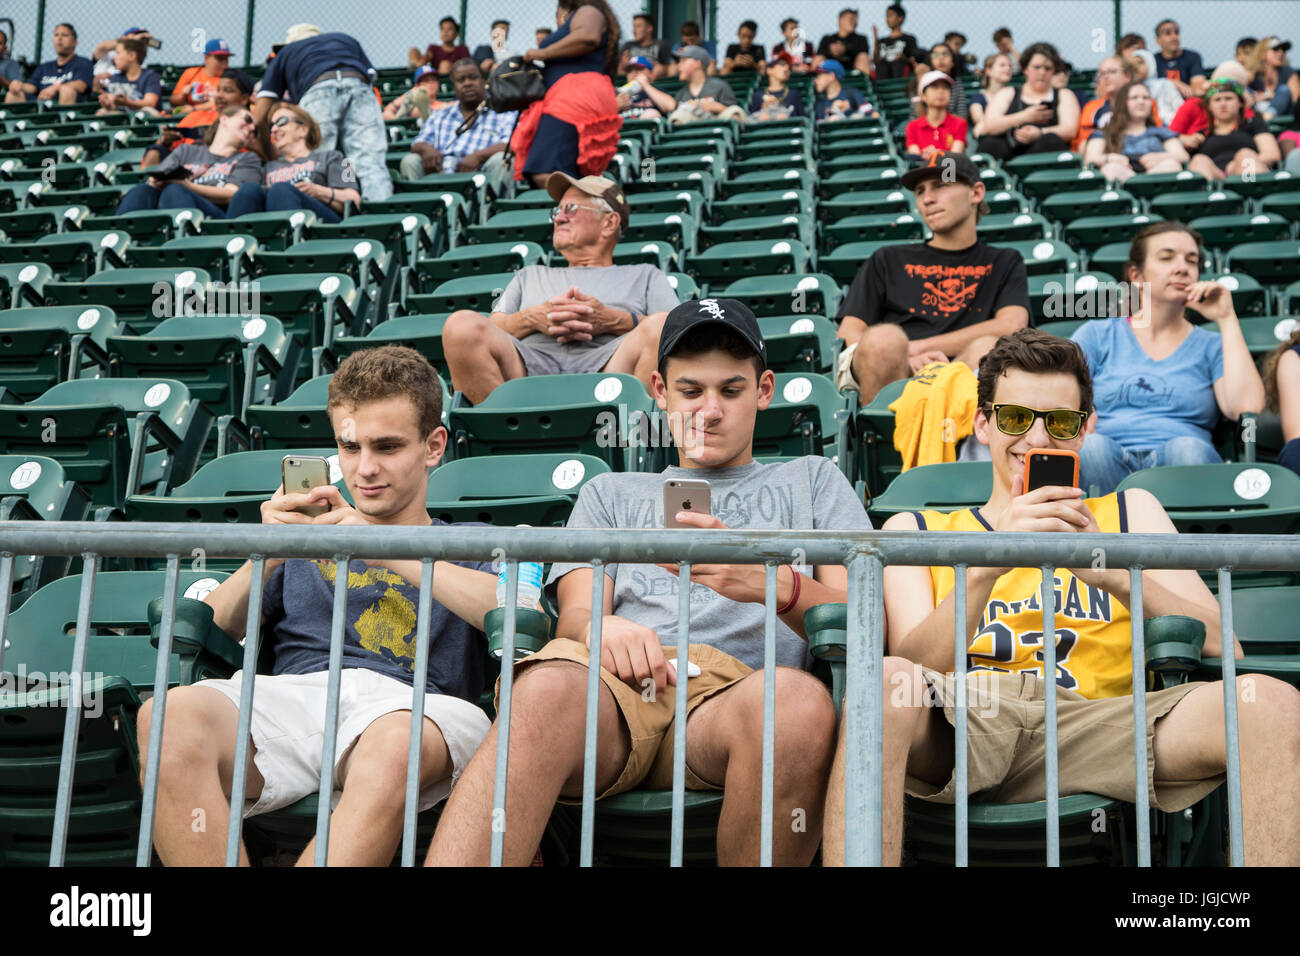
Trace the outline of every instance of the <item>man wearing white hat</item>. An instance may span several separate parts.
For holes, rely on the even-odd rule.
[[[323,149],[337,148],[346,155],[354,169],[363,200],[380,200],[392,197],[393,187],[385,161],[388,143],[383,118],[371,85],[376,72],[357,39],[342,33],[323,33],[315,24],[301,23],[289,28],[284,43],[266,70],[253,112],[260,126],[266,122],[278,100],[294,102],[310,113],[319,125]]]

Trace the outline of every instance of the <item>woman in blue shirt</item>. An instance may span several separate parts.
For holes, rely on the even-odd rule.
[[[1126,271],[1138,306],[1130,316],[1087,322],[1073,336],[1087,357],[1094,383],[1095,431],[1088,434],[1080,455],[1080,482],[1085,491],[1095,486],[1099,495],[1110,494],[1128,474],[1147,467],[1213,463],[1221,460],[1210,439],[1220,414],[1234,421],[1244,412],[1259,412],[1264,406],[1264,386],[1247,347],[1227,287],[1198,279],[1203,258],[1201,236],[1179,222],[1161,222],[1145,228],[1133,239]],[[1188,322],[1184,310],[1191,309],[1218,326],[1219,335]]]
[[[1153,117],[1153,98],[1144,83],[1130,82],[1121,87],[1115,94],[1112,119],[1104,129],[1097,130],[1089,137],[1084,150],[1084,165],[1099,167],[1106,179],[1123,182],[1138,173],[1178,172],[1190,159],[1177,134],[1167,128],[1157,125]]]

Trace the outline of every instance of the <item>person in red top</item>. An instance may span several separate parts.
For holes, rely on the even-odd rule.
[[[432,65],[440,75],[449,75],[453,64],[459,60],[471,56],[469,49],[462,43],[457,42],[460,31],[459,25],[455,19],[449,16],[440,20],[440,44],[430,44],[422,56],[414,47],[409,52],[409,57],[412,68],[416,69],[425,64]]]
[[[968,129],[966,121],[949,113],[952,79],[944,71],[932,70],[923,75],[919,84],[919,95],[925,111],[923,115],[912,120],[907,124],[905,133],[907,153],[927,159],[934,152],[964,152],[968,139]]]
[[[170,102],[173,107],[179,107],[181,112],[187,113],[200,107],[210,111],[214,109],[214,100],[220,78],[226,71],[231,53],[229,46],[223,39],[215,38],[206,42],[203,66],[190,67],[183,73],[173,89]]]
[[[1187,98],[1167,126],[1178,135],[1180,140],[1189,152],[1198,149],[1205,140],[1209,123],[1209,112],[1204,98],[1200,97]],[[1244,87],[1248,81],[1247,70],[1234,60],[1229,60],[1219,64],[1212,73],[1210,82],[1223,78],[1230,78]],[[1247,89],[1247,99],[1244,117],[1249,120],[1254,117],[1253,98]]]

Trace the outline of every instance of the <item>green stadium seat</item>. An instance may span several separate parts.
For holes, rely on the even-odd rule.
[[[1084,250],[1095,249],[1113,242],[1130,241],[1139,232],[1151,224],[1162,220],[1157,217],[1143,213],[1129,215],[1109,216],[1088,216],[1073,220],[1064,229],[1063,236],[1071,245]]]
[[[431,293],[408,295],[405,304],[407,312],[422,312],[432,314],[449,314],[460,309],[470,309],[486,315],[495,310],[495,303],[514,277],[514,271],[482,274],[469,274],[440,283]]]
[[[640,241],[621,242],[615,245],[612,255],[615,265],[633,264],[650,264],[666,273],[678,265],[678,253],[674,246],[662,240],[644,240]],[[563,257],[556,253],[552,253],[549,260],[552,265],[562,268],[565,264]]]
[[[1253,172],[1248,175],[1226,177],[1217,183],[1220,188],[1236,192],[1251,199],[1261,199],[1270,194],[1294,191],[1300,179],[1288,170],[1279,170],[1272,172]]]
[[[330,375],[319,375],[303,383],[289,396],[277,404],[251,405],[246,412],[246,420],[254,450],[267,449],[296,449],[328,447],[336,443],[335,430],[326,412]]]
[[[848,242],[819,257],[818,268],[838,282],[846,284],[852,281],[861,266],[876,250],[885,246],[907,244],[907,240],[873,240],[867,241]]]
[[[996,241],[990,243],[997,247],[1014,249],[1021,254],[1028,275],[1074,272],[1079,268],[1079,257],[1069,246],[1059,240],[1040,239],[1036,240]]]
[[[67,229],[96,228],[87,223],[89,213],[84,206],[69,206],[60,208],[23,209],[14,212],[0,213],[0,231],[12,241],[33,241],[45,235],[61,232]],[[111,223],[104,228],[112,228]]]
[[[251,234],[237,235],[213,235],[185,236],[167,240],[158,246],[132,245],[125,253],[125,265],[133,267],[179,269],[194,266],[202,268],[217,280],[224,282],[238,282],[246,276],[258,251],[257,241]]]
[[[680,303],[698,298],[700,290],[693,278],[683,273],[667,273],[667,279],[677,293]]]
[[[161,492],[191,476],[211,427],[213,417],[179,380],[84,379],[59,383],[26,405],[0,405],[0,449],[4,454],[45,455],[61,462],[68,476],[87,489],[96,505],[120,507],[125,496],[153,486]]]
[[[636,213],[629,216],[629,225],[622,237],[623,243],[637,243],[649,241],[663,241],[686,253],[693,252],[696,245],[698,224],[692,216],[676,213],[659,214],[655,213]]]
[[[1137,200],[1132,194],[1122,189],[1097,188],[1054,193],[1044,198],[1039,205],[1044,216],[1062,223],[1066,223],[1087,216],[1105,215],[1110,216],[1135,214],[1138,210]]]
[[[1296,607],[1300,607],[1300,586],[1234,587],[1232,594],[1234,631],[1244,651],[1244,657],[1235,661],[1237,674],[1265,674],[1300,687],[1300,635],[1295,626]],[[1218,657],[1202,657],[1200,663],[1207,680],[1222,680],[1222,659]]]
[[[377,317],[380,322],[385,315],[388,296],[386,287],[392,265],[392,253],[376,241],[366,239],[312,239],[295,243],[282,252],[260,252],[255,259],[255,265],[260,275],[315,273],[330,273],[348,276],[357,287],[358,318]]]
[[[734,176],[740,176],[749,173],[769,171],[783,171],[789,169],[812,169],[812,160],[804,150],[795,152],[758,156],[736,161],[729,166],[729,173]]]
[[[658,425],[657,408],[640,380],[625,374],[597,373],[535,376],[503,382],[480,405],[450,409],[449,428],[456,458],[547,452],[592,455],[605,461],[614,470],[650,471]]]
[[[847,192],[830,199],[825,199],[817,204],[818,213],[824,222],[832,223],[848,217],[871,214],[876,215],[891,213],[916,213],[914,197],[911,191],[900,188],[891,189]]]
[[[1078,153],[1064,151],[1056,153],[1043,152],[1037,153],[1027,153],[1011,158],[1003,163],[1003,168],[1022,179],[1039,171],[1053,171],[1078,170],[1082,165],[1082,156]]]
[[[1217,189],[1209,192],[1199,191],[1175,191],[1156,195],[1149,200],[1149,211],[1166,219],[1188,223],[1199,217],[1214,215],[1238,215],[1246,212],[1246,198],[1238,193]]]
[[[824,157],[818,166],[820,175],[824,178],[832,176],[837,172],[845,170],[870,170],[880,168],[899,169],[900,159],[896,154],[889,152],[879,152],[860,155],[843,155],[828,159]]]
[[[126,231],[105,231],[89,230],[48,234],[30,242],[11,242],[0,246],[0,263],[41,262],[50,267],[54,276],[62,280],[81,280],[105,268],[125,266],[123,256],[131,241]]]
[[[842,342],[836,337],[836,327],[831,320],[820,314],[808,315],[789,314],[758,317],[758,323],[767,351],[767,366],[778,372],[796,372],[822,374],[831,371]]]
[[[884,493],[871,499],[869,510],[874,527],[881,527],[888,518],[900,512],[925,510],[952,511],[984,504],[992,492],[992,465],[986,461],[955,461],[912,468],[897,474]]]
[[[823,225],[823,251],[828,252],[840,245],[851,242],[878,241],[918,242],[924,240],[929,232],[922,217],[915,211],[848,216]]]
[[[1090,169],[1079,169],[1076,164],[1074,168],[1067,167],[1062,169],[1050,168],[1029,171],[1023,170],[1020,179],[1022,192],[1036,200],[1041,201],[1054,194],[1081,190],[1095,186],[1105,186],[1105,181],[1098,171]]]
[[[426,500],[430,513],[442,521],[478,521],[503,527],[527,524],[536,527],[564,527],[581,488],[590,479],[611,470],[607,462],[591,455],[532,453],[528,454],[465,458],[445,463],[431,471]]]
[[[726,283],[751,275],[797,274],[806,271],[810,264],[810,255],[803,243],[784,239],[775,241],[747,240],[725,242],[687,257],[684,270],[698,281],[709,284]]]
[[[656,192],[628,193],[627,198],[632,213],[675,213],[691,215],[698,219],[702,216],[705,207],[703,194],[689,190],[665,190]],[[494,204],[494,209],[501,208],[501,200]]]
[[[984,216],[977,225],[977,232],[983,241],[995,238],[1001,241],[1034,240],[1041,238],[1050,238],[1052,234],[1051,225],[1041,214],[1020,212]]]
[[[234,219],[204,221],[202,228],[202,234],[216,236],[251,235],[256,239],[260,249],[264,251],[283,251],[289,246],[302,240],[317,222],[315,213],[307,210],[247,213]]]
[[[551,210],[557,202],[545,191],[540,189],[528,189],[512,197],[499,197],[492,202],[491,209],[493,213],[523,210]],[[678,211],[674,209],[665,211]]]
[[[859,169],[843,169],[823,178],[819,186],[819,198],[823,200],[831,199],[843,193],[850,192],[889,189],[897,185],[903,170],[897,167],[875,167]]]
[[[1107,274],[1096,272],[1037,274],[1028,276],[1028,288],[1030,304],[1030,314],[1040,328],[1039,320],[1084,319],[1105,318],[1126,314],[1127,290]]]
[[[890,141],[884,137],[864,135],[836,139],[820,146],[819,155],[822,160],[838,159],[847,156],[866,156],[884,154],[895,155]]]
[[[442,344],[442,332],[447,314],[412,314],[392,318],[374,327],[364,336],[339,336],[334,341],[332,349],[335,356],[340,362],[354,352],[389,344],[403,345],[414,349],[422,354],[439,372],[444,378],[449,377],[445,355]]]
[[[47,282],[44,291],[44,304],[87,307],[94,305],[112,308],[120,320],[138,332],[148,331],[161,319],[183,311],[193,302],[206,302],[206,294],[211,284],[211,277],[204,269],[180,268],[133,268],[111,269],[96,273],[79,282]]]
[[[91,676],[82,686],[82,721],[79,730],[65,865],[134,865],[142,804],[135,721],[141,704],[140,693],[153,687],[156,653],[149,640],[148,597],[164,592],[164,572],[104,572],[96,575],[84,672]],[[0,866],[48,866],[63,734],[70,688],[66,676],[71,669],[74,627],[81,577],[75,574],[45,586],[11,616],[6,634],[12,645],[6,654],[6,665],[13,670],[61,679],[37,684],[34,677],[17,693],[0,696]],[[169,683],[173,686],[210,677],[226,677],[239,667],[243,650],[232,640],[211,633],[203,644],[175,641]],[[180,571],[178,593],[206,594],[226,575],[210,572]],[[176,635],[186,635],[201,615],[177,615]]]
[[[766,170],[735,175],[720,184],[718,188],[719,197],[725,200],[748,192],[793,189],[811,192],[817,185],[817,175],[805,168],[788,168],[775,170]]]
[[[483,243],[463,246],[450,250],[435,258],[421,258],[415,261],[413,271],[420,292],[432,291],[440,283],[459,278],[487,274],[502,274],[515,271],[525,266],[544,263],[546,254],[542,246],[534,242],[517,241],[498,243]]]
[[[1155,495],[1181,533],[1236,533],[1289,534],[1300,531],[1300,476],[1283,466],[1256,462],[1150,468],[1132,473],[1121,482],[1118,489],[1143,488]]]
[[[989,207],[990,213],[996,215],[1015,214],[1028,212],[1028,200],[1017,191],[1005,189],[991,190],[986,191],[985,202]]]
[[[856,405],[856,395],[838,392],[829,376],[796,372],[776,374],[775,394],[768,408],[759,412],[755,424],[753,452],[756,459],[771,461],[806,455],[822,455],[834,461],[847,476],[852,472],[852,438],[848,430]]]
[[[1268,315],[1270,311],[1270,295],[1267,289],[1250,276],[1243,273],[1233,273],[1217,272],[1212,278],[1231,291],[1234,307],[1239,317],[1243,319]]]
[[[397,179],[394,184],[397,191],[392,198],[384,200],[366,200],[365,205],[366,214],[414,214],[426,216],[432,225],[434,236],[434,252],[439,253],[460,244],[465,226],[471,221],[470,203],[462,193],[454,191],[430,191],[424,181],[409,184]]]
[[[869,500],[881,494],[901,471],[902,460],[893,443],[895,416],[888,408],[901,394],[909,379],[902,379],[885,385],[871,402],[859,408],[855,414],[856,446],[858,454],[857,474],[865,482]]]
[[[1264,196],[1260,201],[1260,209],[1264,212],[1280,215],[1294,223],[1300,222],[1300,183],[1297,183],[1292,191]]]
[[[165,320],[144,336],[109,336],[107,345],[118,377],[154,379],[163,374],[185,383],[193,396],[204,402],[215,415],[243,419],[249,404],[271,404],[288,396],[293,385],[302,346],[274,316],[260,314],[252,317],[233,315],[179,316]]]
[[[1200,233],[1207,247],[1217,253],[1222,258],[1230,247],[1245,243],[1290,239],[1291,223],[1280,215],[1273,213],[1250,214],[1205,216],[1193,220],[1188,224]]]
[[[116,333],[119,329],[114,311],[105,307],[68,307],[64,306],[0,310],[0,384],[24,400],[34,398],[59,382],[92,371],[106,377],[110,374],[110,360],[106,350],[108,336]]]
[[[718,225],[705,225],[699,229],[697,246],[701,251],[724,242],[733,241],[735,236],[746,236],[748,241],[789,239],[798,241],[810,249],[814,243],[814,226],[811,216],[807,214],[786,214],[784,215],[758,216],[726,220]],[[696,251],[683,245],[683,252],[689,255]]]
[[[802,275],[774,276],[755,276],[739,279],[727,285],[720,295],[744,302],[757,316],[816,315],[832,317],[838,310],[841,297],[839,285],[829,276],[817,272]]]
[[[664,191],[683,192],[696,192],[703,196],[706,205],[713,200],[719,178],[708,172],[665,169],[656,168],[654,177],[636,178],[624,183],[626,193],[629,197],[638,193],[656,193]]]
[[[273,495],[282,482],[282,463],[287,451],[279,448],[268,450],[240,451],[221,456],[203,465],[187,482],[172,489],[165,495],[131,495],[126,498],[123,510],[130,521],[229,523],[261,523],[261,504]],[[323,457],[332,463],[332,476],[337,470],[337,446],[295,449],[288,454]],[[243,563],[242,559],[209,559],[208,566],[216,570],[234,571]]]
[[[1250,242],[1232,247],[1226,256],[1225,267],[1234,272],[1242,272],[1267,285],[1283,285],[1300,280],[1300,241],[1292,239],[1266,242]]]
[[[158,210],[142,210],[85,217],[80,227],[87,230],[123,230],[129,233],[134,243],[150,244],[185,235],[197,234],[205,229],[206,219],[199,209]]]
[[[0,520],[83,521],[90,517],[90,497],[76,482],[67,478],[62,465],[52,458],[40,456],[7,456],[0,456]],[[11,608],[16,608],[40,587],[67,574],[74,559],[67,556],[41,555],[15,555],[10,595],[0,597],[9,601]]]
[[[0,263],[0,303],[9,308],[17,308],[24,305],[40,305],[44,303],[44,289],[51,281],[53,273],[49,265],[39,261],[29,262]]]
[[[62,207],[72,204],[83,205],[95,216],[112,216],[127,190],[126,185],[114,184],[75,189],[50,189],[29,193],[29,202],[36,207],[47,206]]]
[[[250,309],[227,310],[259,314],[263,312],[280,317],[285,329],[294,336],[311,356],[311,364],[301,363],[299,377],[320,375],[328,362],[333,342],[337,336],[360,333],[361,323],[357,314],[358,292],[349,276],[332,273],[307,273],[298,275],[265,275],[256,280],[256,296]]]
[[[757,157],[792,154],[798,152],[806,152],[811,146],[811,136],[774,136],[745,139],[736,147],[736,158],[741,161]]]
[[[778,216],[804,213],[813,207],[812,193],[799,189],[780,189],[758,190],[742,193],[728,199],[714,201],[710,210],[711,220],[714,225],[730,220],[758,216]]]
[[[492,243],[515,242],[521,240],[535,242],[549,249],[554,228],[550,218],[550,209],[540,210],[518,210],[491,215],[484,224],[467,226],[466,233],[472,243]]]
[[[399,265],[411,265],[423,254],[433,254],[435,249],[434,228],[427,216],[413,213],[400,214],[358,214],[350,216],[338,223],[315,222],[306,230],[309,239],[367,240],[383,245]]]

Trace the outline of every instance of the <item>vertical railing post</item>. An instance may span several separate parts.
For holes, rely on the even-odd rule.
[[[252,65],[252,55],[254,22],[255,0],[247,0],[245,32],[244,55],[245,66],[248,67]]]
[[[766,867],[772,866],[773,842],[775,711],[776,685],[776,638],[777,574],[779,566],[774,563],[767,563],[765,571],[765,624],[763,724],[761,788],[760,849],[760,865]]]
[[[250,557],[250,584],[244,641],[239,709],[227,839],[226,867],[238,866],[247,781],[247,773],[251,743],[251,727],[257,663],[260,645],[261,608],[265,576],[265,556],[253,553]]]
[[[676,671],[674,733],[674,757],[670,846],[670,867],[682,867],[684,860],[684,815],[686,728],[689,676],[689,623],[691,562],[682,562],[678,576],[678,617]]]
[[[1054,568],[1048,564],[1041,567],[1042,577],[1040,591],[1043,627],[1043,684],[1045,729],[1046,866],[1056,867],[1060,866],[1059,825],[1059,787],[1055,615],[1057,611],[1054,587]]]
[[[1244,866],[1244,837],[1241,789],[1238,709],[1232,595],[1231,570],[1221,567],[1218,572],[1218,592],[1220,608],[1221,659],[1222,663],[1225,722],[1225,745],[1228,798],[1228,819],[1230,848],[1230,865],[1236,867]]]
[[[414,863],[419,797],[419,781],[421,773],[424,701],[427,690],[434,565],[433,559],[422,559],[417,622],[417,639],[413,671],[412,704],[408,750],[408,766],[403,826],[402,867],[413,867]]]
[[[347,554],[334,555],[335,567],[335,588],[332,612],[329,666],[323,733],[322,756],[318,802],[314,866],[321,867],[327,866],[334,777],[334,765],[336,758],[343,648],[345,637],[347,602],[347,590],[351,556]]]
[[[0,553],[0,594],[5,598],[0,603],[0,673],[4,673],[3,666],[11,598],[13,591],[13,581],[15,557],[13,553],[6,551]]]
[[[160,757],[165,717],[165,712],[177,602],[179,567],[179,555],[169,555],[165,572],[162,617],[158,640],[147,759],[142,798],[142,808],[137,850],[136,867],[148,867],[151,862]]]
[[[969,644],[967,634],[967,565],[955,565],[954,570],[954,664],[953,671],[956,678],[955,691],[954,777],[956,787],[954,807],[954,821],[955,867],[968,866],[968,756],[967,752],[968,710],[967,680]]]
[[[519,570],[518,560],[510,558],[507,562],[507,576],[505,594],[499,697],[497,721],[497,749],[494,779],[490,866],[500,867],[503,861],[505,829],[507,824],[507,784],[511,699],[513,684],[517,618],[516,614]]]
[[[1141,568],[1135,566],[1130,569],[1130,616],[1131,620],[1132,688],[1134,712],[1135,817],[1138,867],[1151,867],[1150,822],[1148,782],[1148,760],[1146,730],[1146,674],[1142,574]]]
[[[87,552],[82,554],[83,564],[73,654],[68,686],[64,729],[60,760],[50,854],[50,867],[64,866],[72,794],[83,700],[83,685],[96,579],[96,554]],[[50,695],[57,694],[57,688],[51,687]]]
[[[869,553],[855,552],[848,561],[846,684],[844,714],[846,738],[845,863],[851,866],[880,866],[882,851],[883,722],[881,576],[882,566],[879,558]]]
[[[603,563],[597,560],[592,563],[592,597],[590,622],[585,724],[583,790],[580,843],[580,866],[592,867],[594,848],[594,809],[596,784],[600,678],[602,652],[602,628],[604,612],[604,592],[605,576]]]

